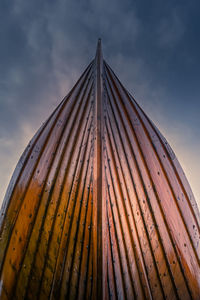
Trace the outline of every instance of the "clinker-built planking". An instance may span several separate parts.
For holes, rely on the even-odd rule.
[[[199,263],[200,245],[199,213],[191,189],[174,153],[165,139],[123,86],[103,58],[99,39],[95,58],[89,65],[74,87],[34,136],[19,161],[8,188],[1,211],[0,224],[0,299],[175,299],[200,299],[200,268]]]

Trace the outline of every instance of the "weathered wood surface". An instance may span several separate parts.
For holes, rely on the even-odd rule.
[[[103,59],[99,40],[96,57],[88,67],[75,86],[35,135],[22,156],[13,175],[2,206],[0,224],[0,299],[161,299],[200,299],[200,270],[199,266],[200,246],[199,214],[194,197],[184,174],[169,144],[122,85],[111,69]]]

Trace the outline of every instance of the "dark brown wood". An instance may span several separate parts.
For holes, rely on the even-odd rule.
[[[200,231],[199,212],[193,194],[181,167],[173,151],[164,137],[123,86],[107,63],[103,60],[100,40],[99,39],[95,58],[90,64],[71,91],[64,99],[32,139],[19,161],[8,188],[1,211],[0,222],[0,299],[178,299],[200,299]]]

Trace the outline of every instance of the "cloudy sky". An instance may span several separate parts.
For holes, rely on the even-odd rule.
[[[8,183],[18,160],[25,147],[35,132],[73,86],[85,68],[94,57],[97,39],[102,37],[104,57],[126,87],[168,140],[175,152],[182,166],[191,185],[197,201],[200,207],[200,60],[200,0],[167,1],[161,0],[148,1],[118,0],[47,0],[40,1],[14,0],[0,0],[0,204],[3,199]]]

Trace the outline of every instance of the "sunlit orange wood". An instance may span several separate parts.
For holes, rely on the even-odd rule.
[[[200,239],[199,212],[193,195],[183,171],[167,141],[126,90],[103,58],[99,39],[95,58],[87,68],[74,87],[39,130],[30,142],[17,165],[6,194],[1,211],[0,226],[0,299],[175,299],[200,299]]]

